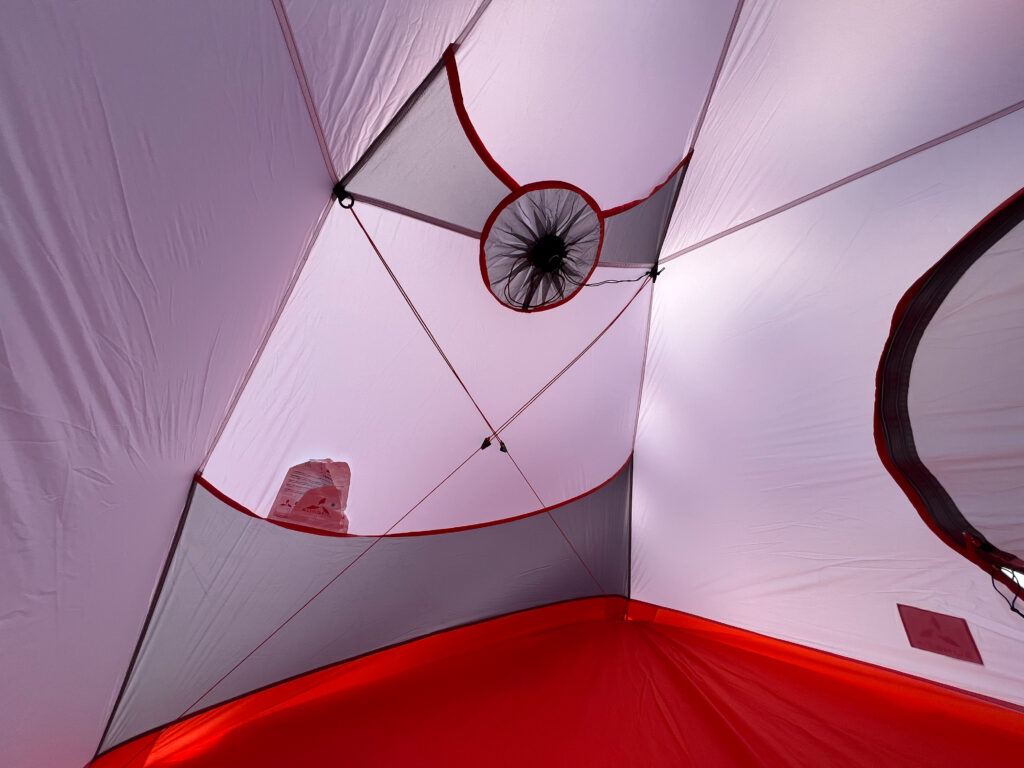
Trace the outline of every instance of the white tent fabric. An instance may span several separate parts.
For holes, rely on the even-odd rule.
[[[727,36],[735,4],[713,0],[681,0],[671,3],[622,4],[606,0],[589,3],[545,3],[532,0],[492,2],[459,52],[458,59],[467,111],[491,155],[521,184],[546,179],[564,180],[584,189],[605,209],[646,196],[656,184],[662,182],[687,152]]]
[[[1022,110],[673,260],[657,285],[636,459],[631,596],[1019,703],[1024,702],[1023,625],[994,594],[987,575],[943,544],[928,528],[879,460],[873,434],[875,375],[897,302],[912,283],[994,208],[1016,191],[1024,177],[1024,159],[1019,140],[1024,124]],[[898,601],[968,619],[985,665],[978,666],[909,648],[896,608]]]
[[[491,429],[474,407],[473,399],[497,429],[600,335],[585,355],[500,434],[540,499],[497,446],[458,471],[459,484],[445,485],[400,522],[394,532],[437,529],[504,518],[572,498],[600,484],[622,467],[632,448],[650,290],[635,282],[588,289],[559,311],[520,316],[497,303],[482,284],[477,263],[479,241],[394,213],[363,207],[360,214],[376,244],[473,398],[468,396],[420,326],[351,215],[335,206],[268,344],[203,474],[220,491],[261,516],[266,516],[288,468],[313,456],[348,459],[354,470],[348,513],[351,533],[378,534],[388,531],[442,479],[476,451]],[[622,277],[622,269],[597,269],[595,279]],[[601,333],[629,305],[605,335]]]
[[[544,3],[532,0],[206,2],[189,5],[26,2],[6,4],[0,19],[0,359],[0,747],[5,765],[83,765],[96,751],[129,669],[195,472],[235,502],[264,517],[287,467],[314,457],[351,461],[351,532],[371,537],[500,521],[585,494],[618,473],[633,454],[631,596],[1024,705],[1024,627],[993,592],[987,576],[931,533],[879,460],[872,432],[875,374],[896,304],[910,285],[993,208],[1024,185],[1024,66],[1020,45],[1024,6],[1013,0],[848,3],[837,0]],[[366,204],[345,212],[331,200],[332,185],[352,168],[454,42],[466,109],[488,152],[520,183],[556,179],[580,186],[607,209],[644,197],[693,149],[661,254],[665,273],[654,282],[591,286],[551,313],[523,314],[499,306],[480,279],[478,240]],[[225,697],[423,631],[384,616],[389,632],[364,643],[333,644],[344,620],[325,608],[302,615],[302,627],[325,632],[316,648],[285,644],[225,684]],[[910,648],[898,620],[897,601],[967,618],[985,664],[973,665]],[[558,575],[515,606],[590,592],[562,544],[589,529],[583,524],[535,555]],[[344,549],[252,519],[198,490],[211,530],[228,523],[315,549]],[[108,742],[176,716],[177,699],[121,712]],[[964,454],[949,481],[963,500],[988,487]],[[590,282],[643,276],[646,267],[598,267]],[[458,604],[439,626],[490,614]],[[190,528],[212,563],[226,551]],[[523,530],[543,518],[529,518],[478,530]],[[954,311],[931,332],[963,333]],[[1020,388],[1004,377],[992,392],[1008,399]],[[928,455],[941,475],[946,449]]]
[[[426,3],[421,0],[410,0],[340,3],[329,0],[274,0],[291,31],[332,164],[339,177],[349,171],[387,125],[437,62],[448,45],[457,39],[484,6],[483,0],[447,0],[443,3]]]
[[[935,3],[870,1],[861,3],[779,0],[745,3],[699,141],[664,252],[668,256],[869,168],[1006,109],[1024,107],[1024,73],[1021,69],[1019,35],[1024,10],[1016,0],[943,1]]]
[[[4,6],[0,28],[0,171],[6,183],[0,210],[0,520],[0,750],[4,764],[22,766],[82,765],[91,755],[151,598],[193,475],[209,446],[285,291],[325,203],[329,182],[272,6],[207,3],[186,14],[172,6],[25,3]]]

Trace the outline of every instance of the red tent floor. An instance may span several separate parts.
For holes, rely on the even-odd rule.
[[[619,598],[595,598],[546,607],[444,632],[285,682],[227,703],[119,747],[95,761],[95,768],[140,768],[144,766],[525,766],[720,766],[743,765],[826,766],[974,766],[1019,764],[1024,748],[1024,714],[933,683],[690,616]]]

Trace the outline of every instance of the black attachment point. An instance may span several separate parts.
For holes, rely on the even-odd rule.
[[[351,194],[347,192],[340,181],[333,186],[333,194],[337,199],[340,206],[346,209],[352,208],[354,204],[354,199]]]
[[[481,450],[483,450],[487,448],[491,445],[491,442],[489,438],[485,438],[482,443],[480,449]]]
[[[504,453],[508,453],[507,447],[506,446],[503,441],[499,441],[500,447],[500,451]]]
[[[651,279],[652,283],[656,281],[658,276],[664,271],[664,267],[660,268],[660,270],[656,263],[647,274]]]

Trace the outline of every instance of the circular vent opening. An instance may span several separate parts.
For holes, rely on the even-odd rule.
[[[603,221],[596,203],[589,195],[574,186],[558,182],[542,182],[523,187],[506,197],[490,215],[481,238],[481,272],[490,292],[503,304],[517,311],[529,312],[553,308],[571,299],[584,285],[597,265],[603,238]]]

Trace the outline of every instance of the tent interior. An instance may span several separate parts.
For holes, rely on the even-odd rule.
[[[0,763],[11,766],[548,765],[1014,765],[1024,747],[1024,6],[1017,0],[714,0],[551,2],[536,0],[276,0],[188,3],[12,1],[0,8],[0,655]]]

